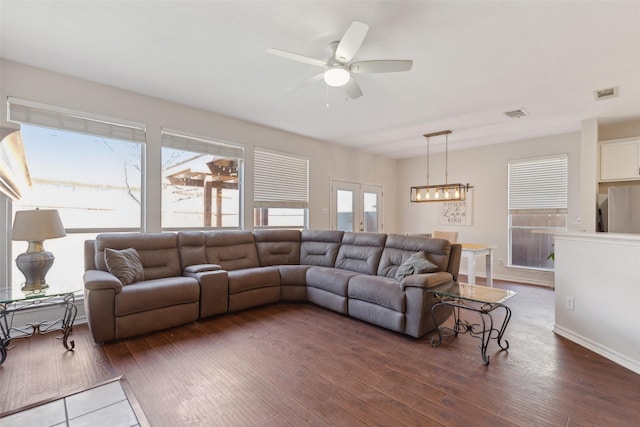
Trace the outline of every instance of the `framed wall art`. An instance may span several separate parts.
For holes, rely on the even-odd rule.
[[[465,201],[452,201],[440,203],[439,225],[471,226],[472,224],[473,189],[469,189],[466,194]]]

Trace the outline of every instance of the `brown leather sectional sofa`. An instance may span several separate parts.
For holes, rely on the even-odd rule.
[[[309,302],[358,319],[415,337],[420,337],[435,328],[431,312],[434,296],[427,292],[428,288],[457,279],[462,248],[445,240],[393,234],[303,230],[257,230],[251,231],[184,231],[176,233],[144,233],[102,234],[85,243],[85,306],[90,329],[96,343],[134,336],[191,322],[199,319],[280,301]],[[118,250],[136,248],[144,273],[144,279],[126,286],[110,272],[105,261],[106,248]],[[409,275],[399,280],[395,278],[399,268],[414,254],[422,252],[438,271]],[[444,308],[436,314],[438,324],[443,322],[452,312]]]

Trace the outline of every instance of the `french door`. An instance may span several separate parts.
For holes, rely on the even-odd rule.
[[[332,180],[332,213],[331,228],[336,230],[358,232],[383,232],[382,205],[383,207],[382,199],[383,195],[382,186]]]

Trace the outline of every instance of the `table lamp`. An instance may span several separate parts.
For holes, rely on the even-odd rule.
[[[67,236],[57,210],[53,209],[34,209],[36,210],[16,211],[12,232],[12,241],[28,241],[28,248],[26,252],[19,255],[16,259],[16,265],[26,278],[22,291],[33,291],[48,288],[45,279],[46,274],[53,264],[54,258],[52,253],[44,250],[43,241],[47,239],[57,238]]]

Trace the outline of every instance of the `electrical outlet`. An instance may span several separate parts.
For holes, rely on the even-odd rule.
[[[574,297],[570,296],[567,296],[566,299],[566,308],[571,311],[575,310],[574,309]]]

